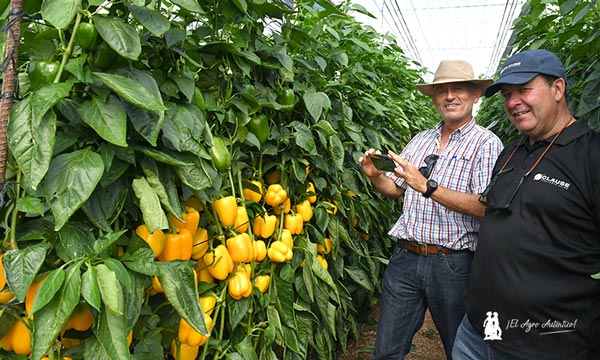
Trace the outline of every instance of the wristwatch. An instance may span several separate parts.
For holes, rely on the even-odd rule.
[[[437,190],[438,186],[438,184],[435,180],[429,179],[426,184],[427,185],[427,189],[426,190],[423,194],[423,197],[428,198],[432,195],[435,190]]]

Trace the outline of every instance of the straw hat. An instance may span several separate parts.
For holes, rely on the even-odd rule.
[[[432,97],[434,94],[434,89],[435,85],[439,84],[459,82],[469,82],[479,87],[483,92],[489,85],[493,83],[493,79],[475,79],[472,67],[469,62],[462,60],[442,60],[440,63],[435,73],[433,81],[431,84],[416,84],[417,89],[427,96]]]

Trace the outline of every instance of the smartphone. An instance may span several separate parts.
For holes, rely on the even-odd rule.
[[[387,155],[379,154],[372,154],[370,157],[375,167],[380,170],[392,172],[394,171],[396,167],[396,163]]]

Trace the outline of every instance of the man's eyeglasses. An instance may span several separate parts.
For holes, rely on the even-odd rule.
[[[429,178],[436,163],[439,158],[440,157],[436,154],[429,154],[424,160],[424,161],[426,165],[419,168],[419,172],[426,178]]]
[[[524,180],[527,175],[522,176],[519,180],[515,189],[512,194],[506,202],[502,205],[497,206],[489,204],[488,200],[488,196],[492,188],[495,184],[497,180],[500,176],[505,174],[513,170],[513,168],[509,168],[507,169],[503,169],[494,175],[492,179],[488,185],[485,189],[480,195],[479,202],[487,208],[491,210],[500,211],[505,211],[510,209],[512,202],[515,198]]]

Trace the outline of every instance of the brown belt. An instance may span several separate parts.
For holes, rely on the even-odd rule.
[[[421,244],[413,242],[403,239],[399,239],[399,244],[408,251],[416,254],[423,255],[436,255],[440,253],[445,254],[457,253],[466,252],[472,252],[468,249],[458,250],[454,250],[436,245],[426,244]]]

